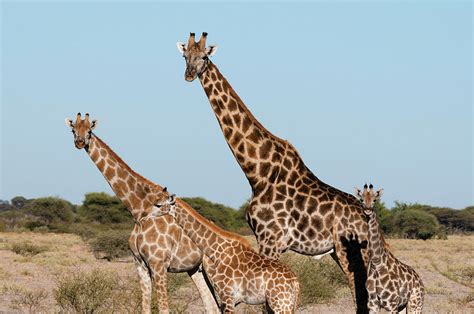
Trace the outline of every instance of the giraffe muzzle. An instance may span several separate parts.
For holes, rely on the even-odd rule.
[[[79,139],[75,141],[75,144],[76,148],[80,149],[84,148],[86,144],[85,140],[81,139]]]

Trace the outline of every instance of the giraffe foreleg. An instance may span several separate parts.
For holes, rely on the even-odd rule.
[[[146,313],[147,314],[151,313],[151,302],[152,284],[150,274],[148,268],[142,263],[137,260],[135,260],[136,265],[140,281],[140,286],[142,294],[142,313]]]
[[[159,311],[160,314],[169,314],[169,304],[167,290],[167,267],[163,264],[157,264],[152,266],[152,276],[156,294]]]
[[[424,298],[424,289],[421,287],[415,287],[410,295],[410,297],[406,308],[407,312],[408,313],[412,314],[410,313],[418,314],[422,313],[423,304]]]
[[[369,277],[366,282],[366,284],[368,295],[368,307],[369,313],[374,314],[379,312],[380,308],[379,300],[378,299],[376,289],[376,279],[369,276]]]

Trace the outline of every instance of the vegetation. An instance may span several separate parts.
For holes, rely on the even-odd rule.
[[[294,253],[290,253],[283,256],[282,261],[286,263],[296,274],[299,280],[301,292],[299,304],[304,305],[318,303],[322,303],[335,297],[337,291],[343,287],[347,286],[347,281],[344,274],[338,265],[329,257],[325,257],[321,261],[317,261],[309,257],[303,257]]]
[[[114,271],[109,271],[96,268],[90,271],[82,271],[69,273],[58,278],[56,283],[56,287],[53,292],[56,302],[63,312],[86,313],[130,313],[141,312],[141,291],[137,276],[131,276],[121,277]],[[168,274],[168,293],[171,300],[172,300],[171,307],[172,312],[184,312],[189,304],[190,298],[184,298],[180,297],[178,292],[182,287],[191,283],[189,278],[186,273],[180,273],[178,274]],[[152,296],[152,312],[157,314],[158,308],[156,298]]]
[[[56,197],[48,197],[29,200],[21,196],[17,196],[10,201],[0,201],[0,231],[19,231],[28,230],[40,232],[74,233],[81,236],[90,246],[95,256],[109,260],[128,255],[128,238],[134,224],[133,218],[118,198],[104,193],[87,193],[81,205],[74,205],[67,201]],[[410,204],[397,202],[393,208],[387,208],[383,202],[376,202],[375,207],[382,229],[387,236],[414,239],[446,238],[446,234],[463,233],[469,233],[474,231],[474,206],[460,210],[417,204]],[[249,202],[245,203],[237,210],[221,204],[214,203],[200,197],[182,198],[204,216],[212,221],[223,229],[250,236],[252,232],[246,221],[245,212]],[[34,254],[34,249],[23,244],[25,250],[17,249],[20,254]]]
[[[57,303],[65,312],[87,313],[95,313],[102,309],[106,309],[110,308],[110,302],[114,289],[118,284],[117,277],[112,273],[95,269],[89,273],[83,272],[73,272],[58,278],[57,287],[54,291],[54,296]]]
[[[130,230],[112,230],[99,233],[96,238],[92,239],[90,243],[93,252],[96,258],[101,258],[109,260],[109,261],[116,258],[127,256],[129,253],[129,249],[128,240],[130,236]]]
[[[16,286],[6,288],[2,293],[8,293],[13,296],[11,303],[11,307],[14,309],[29,313],[36,313],[44,311],[45,307],[44,302],[48,298],[48,294],[47,290],[43,289],[35,290],[35,291]]]
[[[15,253],[26,257],[27,256],[31,257],[41,253],[47,251],[47,248],[43,246],[38,245],[28,242],[18,242],[20,243],[16,243],[11,246],[11,250]]]
[[[9,232],[0,234],[0,250],[3,254],[0,260],[0,312],[17,312],[28,313],[30,305],[33,313],[53,312],[57,313],[76,312],[70,308],[67,310],[59,306],[54,291],[61,287],[57,283],[67,275],[70,282],[75,280],[71,274],[78,274],[82,277],[90,276],[95,269],[104,276],[111,276],[115,285],[106,301],[108,307],[98,307],[97,312],[137,313],[141,312],[141,295],[139,282],[134,263],[131,259],[107,262],[95,258],[86,243],[78,235],[29,232]],[[387,238],[391,251],[402,261],[415,268],[422,278],[427,291],[426,312],[459,313],[472,312],[474,267],[474,235],[452,235],[446,240],[414,240]],[[301,283],[301,313],[353,312],[351,294],[344,277],[336,263],[328,255],[319,261],[306,256],[287,251],[282,258],[297,274]],[[202,307],[197,290],[187,274],[168,274],[168,290],[170,294],[170,313],[200,312]],[[24,242],[24,240],[49,249],[31,258],[24,258],[9,251],[12,244]],[[238,310],[259,311],[259,307],[240,305]],[[81,285],[75,285],[72,294],[78,296],[84,292]],[[98,280],[89,280],[87,286],[92,290]],[[153,293],[153,313],[157,313],[156,306],[156,295]],[[255,237],[249,236],[249,241],[255,244]]]

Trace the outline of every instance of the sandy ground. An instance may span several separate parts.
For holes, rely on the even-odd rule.
[[[45,291],[48,295],[38,308],[33,308],[33,312],[55,313],[61,309],[56,306],[52,290],[56,287],[57,277],[65,273],[98,268],[112,271],[125,276],[136,276],[135,269],[131,259],[109,262],[95,259],[85,243],[77,235],[62,234],[15,233],[0,233],[0,313],[28,313],[28,308],[24,306],[18,307],[14,302],[17,297],[12,291],[16,290],[29,291]],[[474,313],[474,236],[452,236],[447,240],[430,240],[426,241],[414,240],[388,239],[391,249],[399,259],[414,267],[423,279],[427,291],[424,313]],[[340,291],[338,297],[326,303],[301,307],[297,313],[355,313],[348,288]],[[178,295],[189,300],[187,313],[201,313],[201,305],[198,294],[190,283],[179,290]],[[46,247],[46,251],[32,257],[25,257],[14,253],[11,249],[12,245],[25,241]],[[258,307],[239,306],[240,313],[260,312]]]

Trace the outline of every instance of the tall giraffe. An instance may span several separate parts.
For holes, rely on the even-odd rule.
[[[367,293],[365,286],[368,259],[367,244],[367,225],[360,202],[353,196],[337,189],[319,180],[306,166],[295,148],[288,142],[277,137],[267,130],[252,114],[217,68],[208,58],[216,53],[217,46],[206,47],[206,39],[207,33],[203,33],[199,42],[195,42],[195,34],[191,33],[187,44],[177,43],[178,49],[186,61],[185,80],[192,81],[198,76],[227,142],[238,163],[245,174],[252,188],[252,197],[246,212],[247,219],[256,236],[261,254],[268,257],[277,258],[287,249],[318,258],[329,253],[339,264],[347,277],[358,312],[367,312]]]
[[[368,276],[366,284],[369,295],[368,306],[370,313],[378,313],[381,307],[392,313],[397,313],[406,307],[408,313],[422,313],[424,294],[424,286],[421,279],[414,269],[398,260],[387,248],[380,229],[378,220],[373,206],[376,200],[380,198],[382,194],[382,190],[375,192],[371,183],[368,187],[365,183],[363,191],[356,188],[356,192],[362,203],[365,208],[364,212],[367,216],[368,221],[369,243],[369,254],[370,258],[368,270]]]
[[[97,120],[90,121],[87,113],[83,121],[79,112],[74,123],[71,119],[66,119],[66,124],[71,127],[76,148],[85,150],[113,190],[130,212],[135,222],[134,228],[129,239],[129,243],[138,271],[142,293],[142,313],[151,313],[151,295],[153,282],[158,302],[160,313],[169,313],[167,290],[167,272],[188,272],[198,289],[207,312],[218,313],[218,308],[201,272],[197,270],[202,261],[202,252],[174,221],[171,217],[165,216],[152,219],[147,219],[149,212],[155,202],[168,194],[162,187],[148,180],[135,172],[111,149],[91,131],[97,126]],[[178,199],[177,204],[185,204],[184,201]]]
[[[279,261],[262,256],[255,252],[246,239],[236,234],[223,230],[200,215],[190,207],[177,204],[173,194],[157,202],[149,216],[154,217],[169,214],[175,218],[176,222],[192,240],[204,252],[203,263],[204,269],[220,301],[222,313],[234,313],[236,304],[242,302],[253,305],[266,303],[274,313],[294,313],[297,306],[299,291],[299,283],[297,278],[290,268]]]

